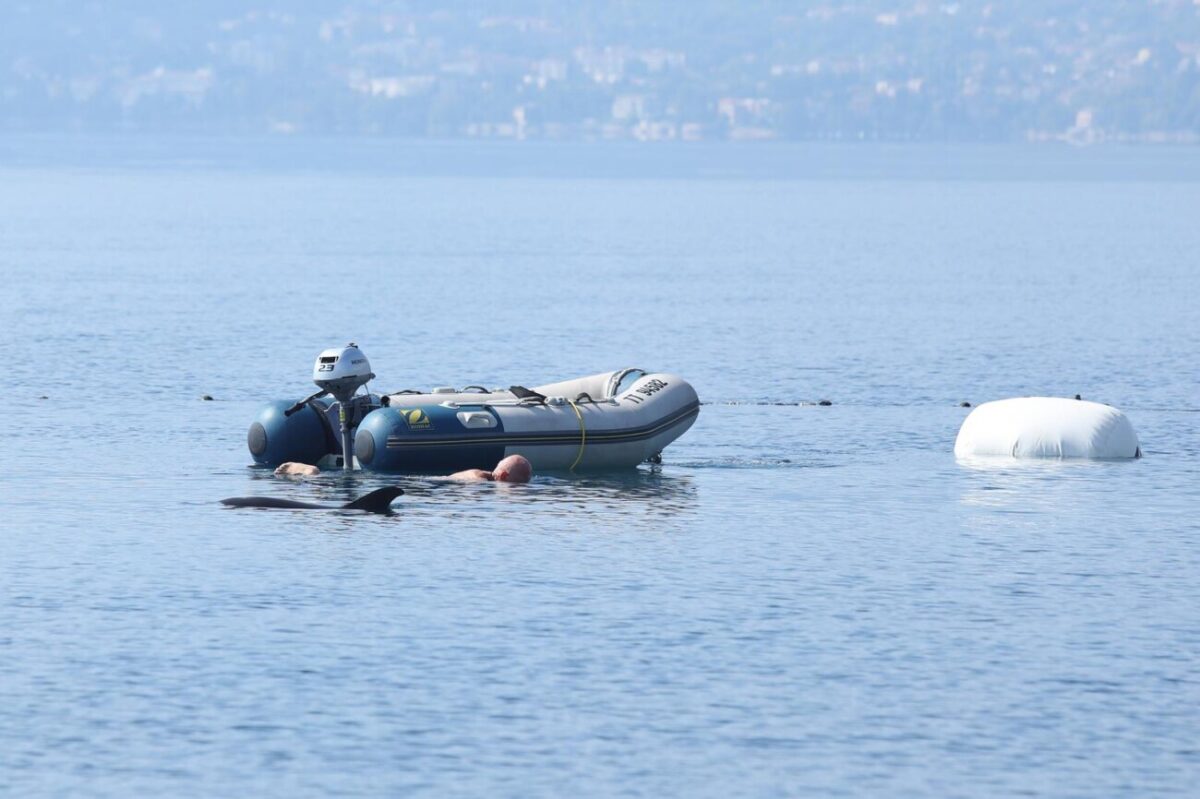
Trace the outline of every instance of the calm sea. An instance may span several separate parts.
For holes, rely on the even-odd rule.
[[[380,142],[174,142],[10,139],[0,142],[0,337],[4,358],[6,466],[0,474],[0,794],[15,796],[1194,796],[1200,781],[1200,150],[846,147],[473,147]],[[694,429],[667,451],[661,469],[409,491],[390,518],[227,510],[219,498],[251,493],[336,502],[391,481],[367,474],[290,483],[249,467],[244,433],[260,402],[304,396],[316,352],[352,340],[365,349],[384,390],[441,385],[539,383],[628,366],[674,371],[692,381],[706,404]],[[1126,410],[1147,454],[1139,462],[957,464],[951,450],[966,401],[1076,393]]]

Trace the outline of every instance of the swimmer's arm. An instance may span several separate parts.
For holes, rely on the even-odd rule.
[[[469,469],[449,475],[447,479],[459,481],[490,481],[494,479],[492,472],[480,469]]]

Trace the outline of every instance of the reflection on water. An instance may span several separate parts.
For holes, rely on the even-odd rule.
[[[958,457],[955,462],[966,471],[961,501],[965,505],[993,509],[1011,513],[1061,510],[1067,505],[1095,498],[1095,493],[1121,476],[1112,474],[1114,469],[1137,468],[1137,460],[1023,459],[998,457]]]
[[[666,475],[658,467],[617,472],[594,473],[572,478],[546,476],[530,484],[530,498],[539,502],[562,503],[604,511],[635,512],[645,515],[672,516],[693,510],[696,502],[696,488],[691,478],[685,475]]]

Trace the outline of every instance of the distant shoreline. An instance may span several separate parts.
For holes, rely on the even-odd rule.
[[[45,169],[312,172],[372,172],[382,176],[577,179],[861,180],[1107,180],[1200,181],[1200,147],[1192,145],[1153,145],[1098,143],[1080,147],[1058,142],[986,143],[863,142],[516,142],[350,137],[266,136],[96,135],[54,134],[0,134],[0,169]]]

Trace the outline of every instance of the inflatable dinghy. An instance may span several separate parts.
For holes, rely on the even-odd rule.
[[[322,352],[314,369],[314,380],[322,391],[300,402],[277,401],[265,406],[249,429],[248,445],[255,462],[270,467],[289,460],[320,465],[347,465],[388,472],[443,473],[473,468],[490,469],[507,454],[522,454],[538,471],[632,468],[646,461],[658,462],[662,451],[690,428],[699,414],[699,401],[693,388],[679,376],[630,368],[540,386],[493,389],[475,386],[384,394],[356,393],[373,376],[365,358],[355,346]],[[354,454],[349,463],[342,456],[346,450]]]
[[[1122,411],[1107,405],[1083,400],[1049,397],[1024,397],[987,402],[974,409],[963,422],[955,443],[954,452],[957,457],[996,456],[1019,458],[1097,459],[1131,459],[1141,456],[1138,438],[1130,422]]]

